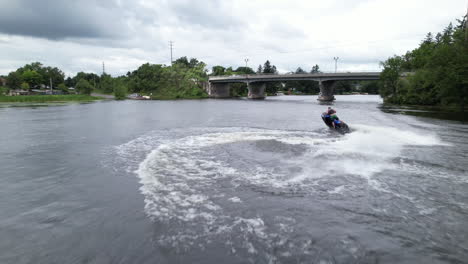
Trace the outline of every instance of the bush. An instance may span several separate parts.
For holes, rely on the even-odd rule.
[[[114,88],[114,95],[116,100],[125,100],[127,95],[127,89],[123,84],[119,83],[117,83]]]
[[[9,90],[7,87],[1,86],[0,87],[0,95],[4,95],[8,94]]]
[[[76,88],[79,93],[82,94],[90,95],[93,89],[93,88],[89,82],[84,79],[80,79],[76,85]]]

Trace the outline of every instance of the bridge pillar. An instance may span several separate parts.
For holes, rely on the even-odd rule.
[[[334,94],[334,90],[336,83],[336,81],[319,81],[320,94],[317,100],[322,101],[331,101],[335,100]]]
[[[248,83],[248,98],[251,99],[264,99],[265,97],[265,90],[266,84],[264,83],[259,82],[256,82],[252,83]]]
[[[210,83],[208,88],[207,90],[209,97],[214,98],[229,98],[230,96],[230,84],[228,83]]]

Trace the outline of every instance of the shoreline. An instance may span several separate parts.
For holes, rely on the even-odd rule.
[[[71,102],[82,102],[102,100],[106,98],[98,96],[82,95],[24,95],[20,96],[0,96],[0,103],[50,103]]]

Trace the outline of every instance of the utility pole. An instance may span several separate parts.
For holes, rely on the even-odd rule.
[[[465,33],[465,42],[468,42],[468,6],[467,8],[467,12],[465,16],[465,21],[464,25]]]
[[[102,66],[102,73],[104,76],[105,72],[105,65],[103,61]]]
[[[335,61],[335,73],[337,73],[337,62],[339,58],[340,57],[335,57],[333,58]]]
[[[246,78],[248,82],[248,79],[247,66],[249,59],[247,58],[244,59],[245,63],[245,72],[246,70],[245,74],[246,72]]]
[[[50,76],[50,83],[51,95],[53,95],[53,91],[52,88],[53,90],[52,83],[52,79]]]
[[[170,59],[171,65],[172,67],[173,57],[173,46],[174,42],[173,41],[169,41],[170,51]]]

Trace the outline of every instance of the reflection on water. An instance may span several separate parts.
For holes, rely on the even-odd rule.
[[[459,109],[448,109],[440,107],[428,106],[404,106],[388,105],[384,105],[379,108],[384,112],[395,114],[403,114],[416,116],[421,117],[435,118],[440,119],[457,121],[468,122],[468,111],[463,111]]]

